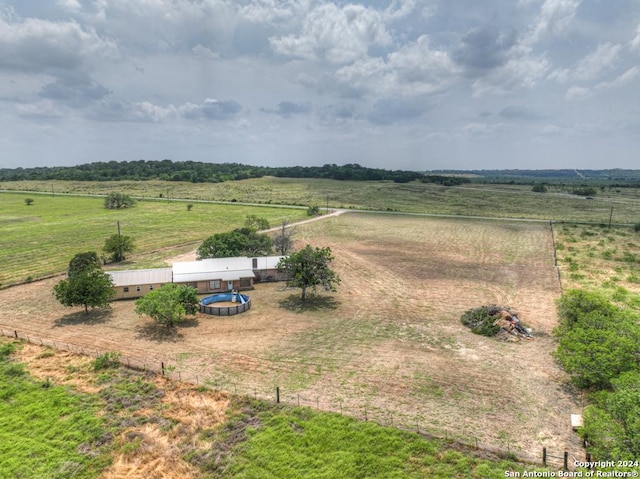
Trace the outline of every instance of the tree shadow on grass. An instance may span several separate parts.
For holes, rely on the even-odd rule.
[[[101,309],[92,309],[88,312],[80,311],[64,315],[54,321],[54,327],[60,327],[84,324],[89,325],[98,324],[102,324],[110,320],[113,312],[111,308],[103,308]]]
[[[184,340],[184,336],[180,331],[180,329],[197,327],[199,323],[197,319],[189,319],[180,323],[179,326],[170,328],[166,326],[153,322],[138,326],[135,329],[137,339],[144,339],[154,341],[159,343],[166,342],[176,342]]]
[[[307,294],[307,298],[304,302],[298,294],[293,294],[278,302],[280,307],[296,313],[303,313],[308,311],[329,310],[336,309],[340,303],[333,296],[323,296],[311,294]]]

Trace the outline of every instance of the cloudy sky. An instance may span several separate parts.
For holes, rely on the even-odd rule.
[[[0,0],[0,167],[71,165],[95,161],[168,159],[278,166],[358,163],[366,166],[409,170],[521,168],[639,168],[640,143],[640,2],[636,0],[373,0],[360,2],[297,0]]]

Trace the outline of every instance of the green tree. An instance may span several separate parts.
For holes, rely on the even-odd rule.
[[[112,262],[119,262],[125,260],[125,253],[131,253],[134,249],[134,243],[131,237],[124,235],[114,234],[105,240],[105,244],[103,248],[104,252],[110,254]]]
[[[640,355],[640,330],[634,321],[621,315],[616,318],[607,317],[599,312],[591,312],[558,338],[558,346],[555,357],[571,377],[573,382],[579,387],[590,389],[601,389],[608,388],[612,379],[624,372],[638,369],[638,359]]]
[[[612,380],[624,372],[638,370],[640,355],[640,328],[637,323],[637,317],[625,310],[618,308],[601,295],[578,290],[571,290],[563,295],[558,302],[558,310],[561,322],[554,332],[558,341],[558,346],[555,356],[558,361],[571,376],[573,381],[578,387],[590,389],[602,389],[609,388]]]
[[[311,206],[309,206],[307,210],[307,215],[310,216],[317,216],[321,215],[321,212],[319,206],[315,205]]]
[[[69,266],[70,273],[67,279],[61,281],[54,286],[54,296],[62,305],[71,307],[76,306],[83,306],[87,314],[89,308],[103,308],[108,306],[110,300],[115,292],[114,286],[111,277],[98,266],[94,265],[88,265],[83,268],[77,268],[71,266],[76,258],[74,257]]]
[[[134,205],[134,200],[128,195],[122,193],[116,192],[112,192],[107,195],[104,201],[104,207],[108,209],[119,209],[131,207]]]
[[[135,305],[135,312],[140,315],[147,315],[151,317],[158,323],[166,326],[170,328],[183,321],[186,316],[191,316],[196,314],[198,310],[198,304],[197,289],[184,285],[178,285],[174,283],[168,283],[157,289],[136,300]]]
[[[197,250],[197,259],[244,256],[262,256],[270,254],[273,249],[273,240],[268,236],[263,234],[259,234],[254,230],[247,228],[240,228],[227,233],[219,233],[211,236],[204,241]]]
[[[73,259],[69,263],[67,274],[70,277],[76,274],[81,273],[88,269],[101,269],[101,263],[99,258],[96,252],[89,251],[91,252],[80,253],[76,254]]]
[[[245,227],[257,231],[268,230],[270,227],[268,220],[264,218],[258,217],[255,215],[247,215],[245,222]]]
[[[532,191],[535,192],[544,193],[548,191],[547,187],[543,184],[539,183],[541,184],[536,184],[532,187]]]
[[[315,292],[316,286],[321,285],[327,290],[335,291],[335,286],[340,283],[340,278],[334,271],[329,268],[329,264],[333,259],[330,248],[312,248],[309,244],[303,249],[298,251],[281,260],[278,265],[279,272],[286,274],[288,286],[298,287],[302,289],[301,300],[306,300],[306,289],[311,287]]]
[[[594,402],[586,407],[583,414],[584,426],[580,434],[589,439],[589,451],[600,460],[634,460],[640,457],[640,373],[635,371],[624,373],[611,381],[612,389],[592,395]]]

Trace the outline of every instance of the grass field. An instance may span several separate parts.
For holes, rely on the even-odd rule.
[[[341,208],[420,213],[539,219],[562,221],[574,221],[608,224],[613,207],[613,223],[633,224],[640,221],[640,188],[609,188],[599,191],[592,201],[569,193],[570,188],[551,186],[548,193],[533,193],[530,186],[478,184],[449,187],[414,182],[405,184],[389,182],[363,182],[265,177],[261,178],[212,184],[150,181],[140,182],[64,182],[60,181],[38,182],[6,182],[0,185],[3,189],[40,191],[50,194],[52,190],[61,193],[86,194],[107,194],[113,191],[122,191],[131,195],[158,198],[161,194],[165,197],[267,204],[296,205]]]
[[[631,228],[616,227],[612,228],[582,225],[560,225],[555,228],[556,234],[556,248],[558,252],[558,260],[562,273],[564,289],[577,288],[601,292],[617,303],[626,305],[636,309],[640,309],[640,234]]]
[[[241,478],[260,479],[330,478],[334,479],[371,478],[496,478],[505,476],[505,471],[518,472],[542,470],[440,441],[428,440],[417,434],[355,420],[349,417],[228,396],[208,389],[120,368],[93,370],[96,362],[84,357],[0,338],[0,348],[6,352],[13,348],[16,352],[0,361],[3,427],[0,431],[0,474],[5,478],[32,477],[56,479],[85,478],[122,479],[136,477],[175,479]]]
[[[195,203],[191,211],[187,211],[186,202],[140,201],[135,207],[123,210],[105,210],[102,198],[58,196],[45,196],[4,193],[0,195],[0,223],[2,230],[0,237],[0,287],[65,271],[69,261],[76,253],[87,251],[101,252],[105,239],[116,232],[119,220],[122,234],[132,236],[136,247],[135,256],[148,255],[145,261],[138,261],[134,264],[120,263],[119,268],[161,266],[165,258],[176,254],[175,247],[185,243],[195,243],[215,233],[227,231],[243,226],[246,216],[252,214],[265,218],[276,227],[283,220],[292,221],[304,217],[306,212],[302,209],[289,209],[268,207]],[[24,201],[28,196],[34,199],[33,205],[27,206]],[[170,247],[172,251],[158,251]]]

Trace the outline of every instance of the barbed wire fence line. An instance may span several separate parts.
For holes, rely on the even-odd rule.
[[[334,413],[360,420],[419,434],[428,439],[441,441],[470,450],[486,453],[499,458],[513,459],[519,462],[532,465],[570,469],[574,461],[583,461],[583,457],[570,456],[569,451],[563,451],[561,455],[554,454],[543,447],[539,455],[533,455],[524,451],[508,437],[499,438],[492,444],[473,435],[428,426],[428,417],[418,412],[414,414],[403,413],[368,404],[352,405],[341,399],[333,398],[329,400],[319,395],[310,396],[284,390],[273,381],[269,385],[264,381],[251,382],[234,380],[212,374],[188,372],[180,370],[166,358],[153,360],[120,354],[119,359],[121,365],[132,369],[160,375],[169,380],[184,382],[207,387],[230,394],[297,407],[308,407],[319,411]],[[52,339],[47,339],[33,334],[0,328],[0,335],[33,344],[94,358],[117,351],[103,351]]]

